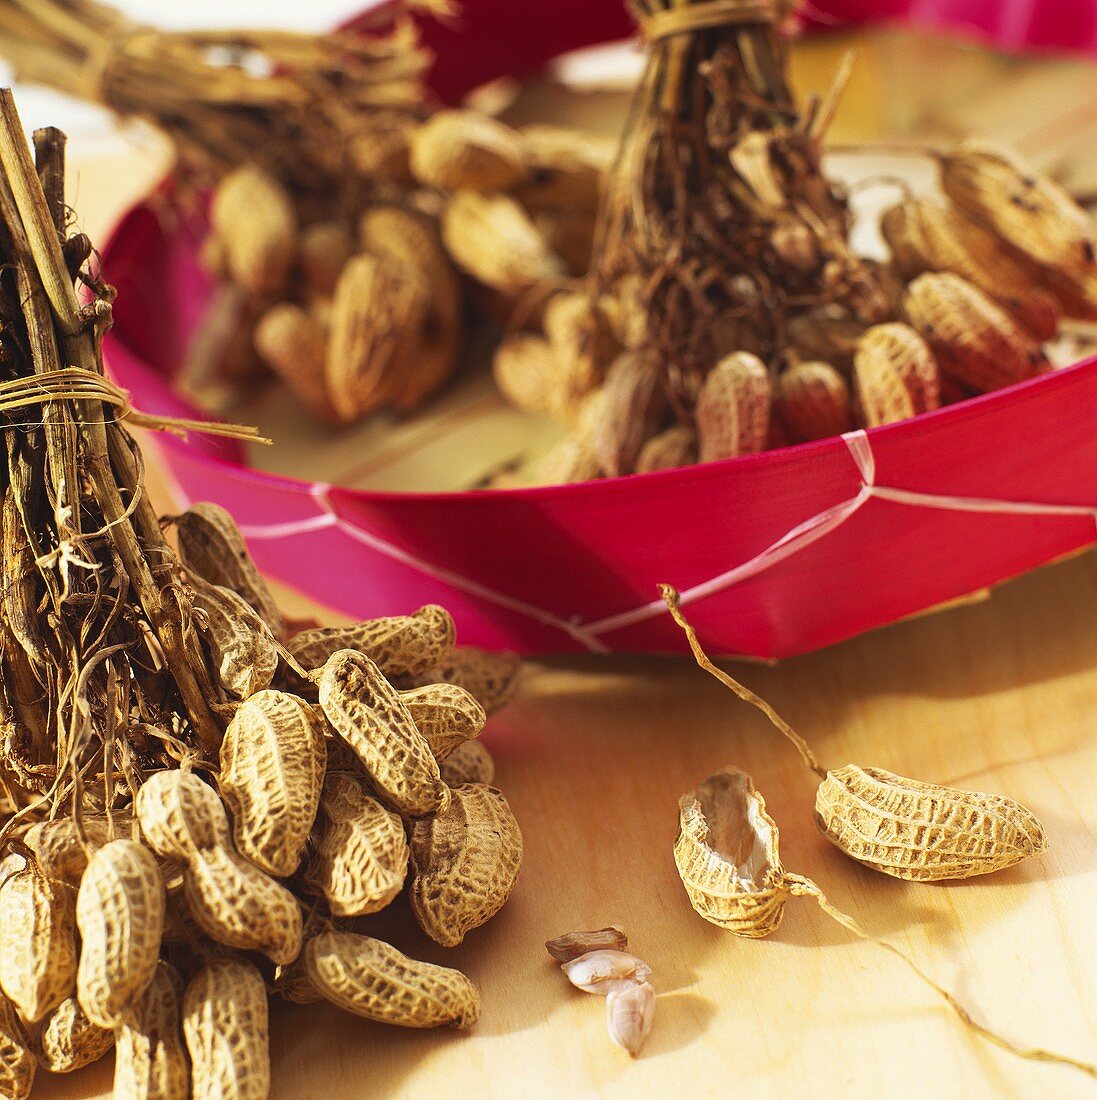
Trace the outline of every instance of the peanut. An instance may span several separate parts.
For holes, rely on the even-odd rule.
[[[822,439],[841,434],[852,427],[851,401],[848,383],[835,368],[824,362],[810,361],[794,365],[778,376],[774,390],[774,410],[798,441],[806,441]]]
[[[30,1050],[25,1031],[14,1007],[4,994],[0,991],[0,1094],[11,1100],[28,1100],[31,1094],[37,1067],[36,1059]]]
[[[145,991],[156,969],[162,935],[165,906],[165,888],[159,866],[151,853],[135,841],[120,838],[102,847],[90,859],[80,885],[75,913],[82,940],[76,986],[80,1005],[93,1024],[110,1030],[121,1024],[126,1008]]]
[[[146,991],[130,1008],[117,1032],[114,1083],[114,1096],[123,1100],[186,1100],[189,1096],[189,1069],[180,1031],[180,1006],[183,984],[177,972],[167,962],[160,962]]]
[[[495,764],[488,750],[478,741],[470,741],[461,745],[439,762],[442,779],[452,788],[465,784],[491,785],[495,777]]]
[[[176,520],[180,557],[185,566],[209,583],[231,589],[244,598],[271,630],[276,638],[282,638],[285,632],[283,620],[275,602],[252,560],[242,536],[233,519],[225,509],[210,502],[200,502],[192,506]]]
[[[198,614],[196,618],[199,632],[209,652],[218,683],[233,698],[246,699],[270,685],[277,669],[279,658],[278,646],[269,629],[247,601],[231,589],[196,580],[192,584],[192,603]]]
[[[457,946],[469,931],[482,925],[498,912],[511,894],[521,865],[522,833],[503,795],[495,788],[469,783],[453,789],[449,809],[429,819],[415,822],[411,836],[411,857],[413,873],[410,896],[413,912],[424,931],[443,946]]]
[[[0,987],[26,1021],[34,1024],[71,994],[75,982],[77,965],[72,891],[68,886],[50,880],[32,863],[5,881],[0,889]]]
[[[253,335],[255,349],[271,370],[289,385],[314,416],[337,425],[343,422],[333,407],[328,391],[325,371],[327,357],[328,331],[320,317],[294,303],[280,302],[268,309],[258,320]]]
[[[435,683],[399,692],[400,698],[437,760],[442,761],[461,745],[478,737],[486,722],[486,715],[482,706],[467,690],[450,683]]]
[[[254,165],[244,165],[225,174],[215,190],[210,215],[214,231],[224,247],[224,261],[233,281],[256,295],[275,296],[284,289],[296,251],[297,219],[291,199],[277,180]]]
[[[693,429],[683,425],[674,425],[648,440],[641,449],[635,464],[636,473],[641,473],[674,468],[692,464],[697,461],[697,440]]]
[[[738,351],[720,361],[707,376],[698,396],[695,412],[699,445],[699,461],[703,463],[757,452],[763,449],[768,434],[772,399],[769,375],[765,364],[753,354]]]
[[[42,1067],[52,1073],[65,1074],[76,1071],[99,1060],[109,1052],[115,1043],[113,1031],[95,1024],[89,1019],[76,997],[69,997],[53,1010],[44,1021],[36,1045],[38,1058]],[[120,1097],[126,1094],[116,1093]]]
[[[443,811],[449,805],[449,790],[441,780],[437,762],[396,689],[392,687],[369,656],[350,650],[343,650],[334,654],[324,666],[319,679],[319,698],[321,707],[338,736],[355,752],[384,802],[405,816],[418,817]]]
[[[844,852],[872,868],[905,880],[928,881],[966,878],[1003,869],[1046,849],[1046,839],[1041,824],[1029,810],[1008,798],[915,781],[878,768],[862,768],[852,764],[829,772],[816,794],[816,820],[826,837]]]
[[[451,109],[437,112],[411,134],[409,145],[409,162],[412,173],[421,184],[445,191],[455,191],[463,188],[485,192],[509,190],[524,179],[527,174],[523,143],[517,132],[495,119],[475,111]]]
[[[908,325],[889,323],[870,328],[859,341],[854,361],[854,376],[861,413],[867,426],[873,426],[902,420],[939,407],[940,403],[940,379],[936,361],[925,340]]]
[[[464,688],[478,701],[489,717],[504,707],[514,695],[520,683],[522,671],[522,660],[516,653],[503,651],[497,652],[470,646],[458,646],[450,651],[441,662],[426,672],[416,686],[440,681]]]
[[[370,657],[386,677],[419,676],[450,656],[454,644],[455,630],[453,620],[445,609],[435,605],[426,605],[411,615],[375,619],[344,627],[321,627],[303,631],[289,641],[289,650],[302,666],[310,670],[320,669],[335,652],[346,649],[357,650]]]
[[[592,437],[592,446],[605,476],[617,476],[632,473],[644,444],[657,430],[666,410],[666,397],[661,384],[661,367],[658,357],[650,352],[632,351],[618,356],[608,368],[603,388],[604,398]]]
[[[323,997],[344,1010],[371,1020],[414,1028],[425,1028],[449,1025],[462,1029],[472,1027],[480,1015],[479,995],[469,979],[456,970],[410,959],[393,947],[373,938],[345,932],[328,931],[317,936],[306,947],[306,960],[310,980]]]
[[[302,919],[299,905],[291,892],[235,852],[225,808],[216,792],[193,773],[166,770],[149,778],[137,793],[137,815],[145,839],[160,856],[184,864],[184,889],[189,911],[201,929],[216,942],[242,950],[261,951],[278,964],[289,963],[300,951]]]
[[[766,811],[765,801],[746,774],[731,766],[713,774],[679,800],[679,830],[674,849],[675,862],[693,908],[709,922],[746,938],[762,938],[774,932],[780,923],[786,901],[791,896],[779,855],[779,832],[776,824]]]
[[[273,877],[287,877],[297,869],[318,809],[326,764],[325,723],[313,708],[292,694],[267,689],[251,696],[238,708],[225,733],[220,752],[219,791],[232,816],[235,845],[240,854]]]
[[[312,858],[304,875],[306,885],[325,897],[333,915],[339,917],[363,916],[383,909],[398,895],[405,880],[409,856],[409,848],[401,818],[370,796],[364,783],[357,777],[330,772],[324,784],[319,827]]]
[[[187,986],[183,1000],[183,1032],[192,1067],[192,1094],[196,1097],[230,1100],[266,1100],[270,1087],[270,1067],[267,993],[262,976],[253,965],[240,959],[215,958],[209,960]]]

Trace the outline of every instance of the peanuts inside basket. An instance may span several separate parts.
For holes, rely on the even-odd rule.
[[[798,97],[825,94],[849,49],[857,50],[851,76],[828,134],[827,174],[847,188],[855,221],[850,240],[856,252],[872,260],[888,254],[878,226],[881,213],[909,193],[932,196],[937,190],[935,164],[916,151],[921,143],[946,144],[970,134],[1011,145],[1085,201],[1097,178],[1079,151],[1087,148],[1071,112],[1092,68],[1087,61],[1011,57],[929,36],[899,30],[799,41],[793,49],[792,71]],[[299,401],[284,385],[269,381],[235,390],[215,404],[218,412],[238,421],[259,424],[278,446],[249,448],[248,462],[260,470],[360,489],[407,492],[442,492],[533,483],[539,462],[566,437],[568,429],[552,418],[517,409],[500,395],[491,371],[492,354],[507,322],[501,311],[497,320],[478,308],[454,378],[413,415],[384,409],[339,432],[303,412]],[[610,149],[619,137],[641,63],[640,53],[632,43],[568,54],[542,75],[522,83],[496,84],[474,93],[469,102],[515,127],[559,125],[590,135],[592,145]],[[1078,361],[1092,348],[1087,333],[1076,326],[1068,336],[1061,333],[1044,348],[1055,367]],[[932,83],[921,79],[928,65],[939,75]],[[208,386],[198,402],[210,406]],[[1018,96],[1025,99],[1025,111],[1016,111]],[[539,308],[533,295],[528,309]]]

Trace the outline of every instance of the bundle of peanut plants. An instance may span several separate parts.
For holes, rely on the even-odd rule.
[[[940,170],[937,194],[906,193],[881,219],[889,256],[884,263],[858,257],[849,242],[853,220],[845,192],[822,170],[823,140],[850,70],[847,61],[827,96],[797,105],[789,84],[786,25],[797,5],[786,0],[731,2],[636,0],[634,6],[647,59],[601,211],[593,268],[583,290],[550,301],[537,318],[503,342],[494,364],[501,390],[519,407],[555,417],[570,429],[568,437],[541,465],[536,481],[578,481],[724,459],[900,420],[1052,370],[1044,345],[1061,331],[1063,318],[1090,321],[1097,315],[1097,249],[1091,220],[1064,190],[1007,150],[974,140],[943,150],[921,149]],[[585,332],[577,354],[558,337],[564,315]]]
[[[304,1002],[326,1000],[366,1018],[412,1027],[472,1026],[480,1012],[478,991],[459,970],[412,960],[361,923],[405,892],[418,925],[438,943],[452,947],[498,912],[511,891],[521,862],[521,833],[503,795],[493,787],[492,759],[474,739],[516,683],[517,660],[455,647],[453,622],[439,606],[347,627],[289,632],[229,516],[217,506],[198,504],[174,519],[178,553],[145,494],[140,453],[124,421],[173,431],[196,425],[141,416],[102,374],[101,339],[111,321],[112,290],[87,268],[88,240],[68,233],[62,134],[38,130],[33,161],[9,92],[0,99],[0,392],[3,594],[0,603],[0,1095],[28,1097],[37,1069],[69,1073],[116,1049],[116,1097],[264,1097],[269,1088],[268,995]]]

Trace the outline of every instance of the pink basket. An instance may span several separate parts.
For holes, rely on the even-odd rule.
[[[462,641],[534,654],[567,650],[681,651],[682,639],[658,602],[656,583],[668,581],[684,592],[699,632],[713,651],[769,658],[810,651],[1004,580],[1094,542],[1097,531],[1097,358],[895,426],[703,466],[569,486],[471,493],[401,494],[355,491],[272,476],[244,466],[235,445],[214,439],[162,440],[163,456],[185,498],[216,500],[234,512],[262,569],[328,605],[359,618],[400,613],[426,602],[441,602],[454,613]],[[120,292],[107,351],[111,371],[146,412],[197,416],[170,386],[211,290],[196,261],[202,224],[163,224],[148,204],[126,215],[104,252],[104,268]],[[437,57],[432,86],[447,99],[500,75],[527,73],[567,50],[628,36],[632,29],[620,0],[463,0],[461,29],[428,23],[423,30]],[[1069,0],[815,0],[816,21],[825,26],[894,18],[966,33],[1005,48],[1078,48],[1097,53],[1097,8]]]

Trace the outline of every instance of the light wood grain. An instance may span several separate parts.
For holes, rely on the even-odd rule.
[[[1097,749],[1097,557],[1088,554],[1013,582],[984,603],[905,623],[773,668],[740,666],[735,673],[773,702],[831,764],[875,764],[912,776],[1009,794],[1032,807],[1048,828],[1048,855],[987,879],[947,886],[902,884],[849,862],[823,840],[812,822],[813,779],[763,720],[686,660],[627,658],[550,661],[532,665],[519,701],[492,722],[485,739],[498,760],[499,778],[526,832],[527,857],[517,890],[501,916],[451,953],[408,931],[406,910],[381,916],[380,925],[410,952],[463,966],[483,988],[484,1017],[473,1034],[399,1032],[320,1008],[277,1008],[272,1019],[275,1098],[623,1097],[1083,1097],[1097,1091],[1070,1070],[1021,1063],[967,1035],[937,999],[882,950],[852,940],[807,900],[792,902],[781,930],[767,942],[742,942],[702,922],[689,907],[671,861],[678,796],[711,771],[732,762],[751,772],[781,826],[785,865],[817,880],[835,903],[874,931],[890,937],[966,1001],[977,1016],[1012,1036],[1093,1060],[1097,1054]],[[654,969],[659,995],[654,1033],[635,1063],[607,1042],[600,999],[571,990],[543,952],[541,941],[568,929],[620,923]],[[109,1096],[110,1060],[66,1080],[43,1081],[43,1098]],[[992,62],[973,62],[942,83],[950,89],[1001,71]],[[282,593],[291,615],[316,612],[293,593]],[[897,70],[894,49],[874,62],[890,80]]]

